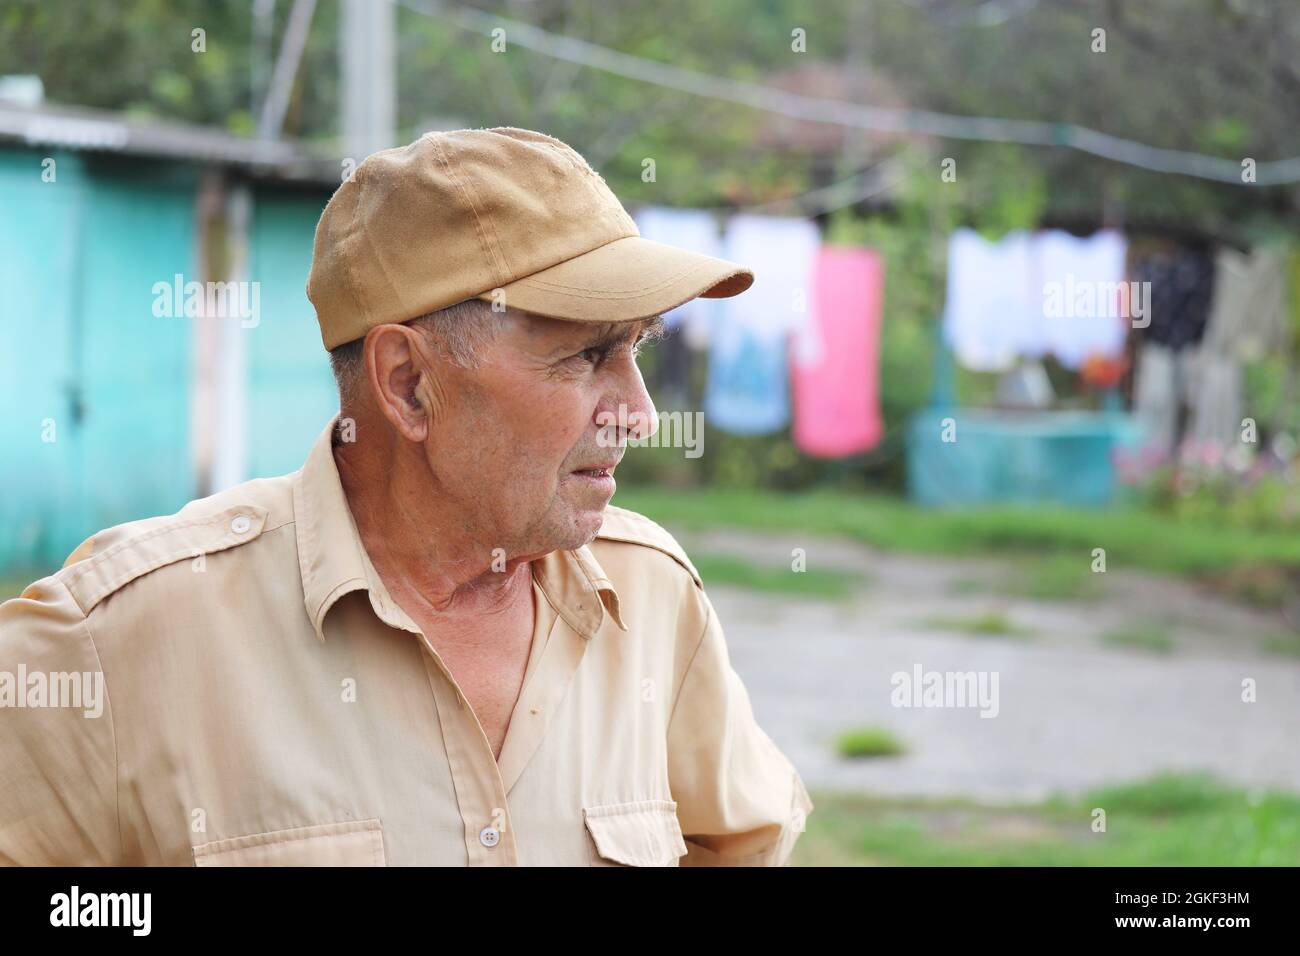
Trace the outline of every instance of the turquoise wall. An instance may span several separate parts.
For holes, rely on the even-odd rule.
[[[0,150],[0,348],[0,486],[0,569],[46,571],[57,566],[82,539],[107,524],[176,510],[192,495],[189,436],[190,329],[187,320],[154,317],[152,285],[177,273],[195,274],[194,174],[188,169],[136,159],[99,159],[54,151]],[[42,159],[55,159],[55,181],[42,182]]]
[[[249,477],[275,476],[301,467],[311,443],[338,409],[337,393],[313,308],[305,293],[316,224],[328,198],[328,193],[297,193],[260,190],[255,194],[249,265],[250,277],[260,283],[260,322],[256,327],[245,330],[249,381],[246,427]]]
[[[0,322],[4,343],[0,351],[0,390],[4,408],[0,425],[0,566],[51,560],[58,547],[81,522],[80,503],[73,491],[77,430],[73,418],[74,353],[72,333],[75,298],[69,278],[76,272],[78,221],[86,192],[76,157],[56,155],[58,182],[42,183],[40,154],[0,152]],[[43,422],[53,420],[55,442],[42,442]]]
[[[51,572],[85,537],[114,524],[175,511],[198,494],[190,426],[193,367],[192,319],[154,315],[154,283],[199,277],[196,166],[88,154],[0,149],[0,403],[0,573],[12,582]],[[259,322],[241,331],[246,349],[246,470],[249,477],[283,474],[299,468],[313,439],[337,409],[336,391],[305,287],[315,227],[329,192],[267,188],[255,189],[249,248],[249,278],[259,283]],[[55,182],[41,182],[42,161],[48,155],[55,159]]]

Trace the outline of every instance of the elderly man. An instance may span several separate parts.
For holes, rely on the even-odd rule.
[[[0,607],[0,672],[88,677],[76,687],[103,688],[99,710],[52,705],[0,709],[0,861],[19,864],[202,865],[785,865],[812,804],[796,770],[757,724],[698,574],[675,539],[646,517],[608,505],[632,423],[656,419],[634,357],[662,313],[698,295],[735,296],[753,280],[743,267],[644,240],[601,178],[567,145],[539,133],[509,128],[433,134],[368,158],[331,198],[319,222],[308,289],[339,384],[341,407],[295,474],[246,482],[165,516],[128,523],[94,535],[59,570]]]

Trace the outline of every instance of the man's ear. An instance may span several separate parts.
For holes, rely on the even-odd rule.
[[[435,379],[436,369],[432,364],[434,357],[419,331],[400,324],[385,324],[372,328],[366,335],[364,347],[364,362],[367,378],[380,410],[393,427],[409,441],[423,442],[427,439],[434,415],[441,410],[441,396]]]
[[[448,391],[448,363],[432,345],[424,333],[405,326],[410,334],[408,340],[412,346],[419,373],[415,383],[411,399],[424,414],[430,428],[437,424],[450,406]]]
[[[426,413],[427,418],[431,423],[442,407],[441,392],[436,386],[433,374],[427,368],[417,380],[411,402]]]

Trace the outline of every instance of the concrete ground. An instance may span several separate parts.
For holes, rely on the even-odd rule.
[[[1030,800],[1144,778],[1165,771],[1208,771],[1238,786],[1300,790],[1300,658],[1268,650],[1285,626],[1280,615],[1224,601],[1182,580],[1116,569],[1095,576],[1096,594],[1088,598],[1047,600],[1009,595],[1023,566],[1004,561],[935,558],[888,554],[847,542],[717,531],[676,535],[690,553],[740,556],[751,562],[788,567],[793,546],[806,549],[808,566],[860,573],[864,584],[844,600],[812,600],[718,585],[707,588],[726,631],[732,662],[747,686],[759,722],[795,764],[809,787],[897,795],[962,796],[987,801]],[[999,675],[997,717],[981,718],[978,709],[894,707],[890,675],[919,666],[925,671],[973,671]],[[887,728],[906,746],[903,756],[849,759],[838,757],[833,742],[841,731],[865,726]],[[1169,643],[1165,651],[1107,644],[1101,637],[1116,630],[1153,622]],[[1014,636],[970,633],[959,624],[992,614],[1015,625]],[[1255,681],[1256,702],[1242,702],[1242,681]]]

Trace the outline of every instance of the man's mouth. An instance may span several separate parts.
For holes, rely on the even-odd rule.
[[[593,478],[606,477],[611,477],[613,472],[613,466],[608,467],[600,467],[575,470],[575,474]]]

